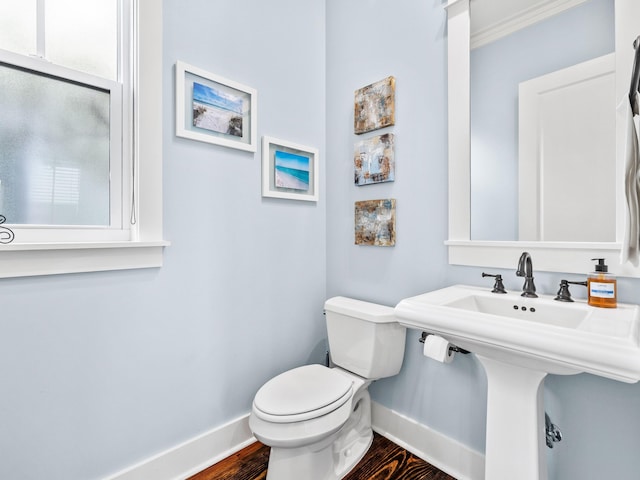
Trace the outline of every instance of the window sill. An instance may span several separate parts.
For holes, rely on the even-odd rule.
[[[166,241],[132,241],[126,242],[57,243],[19,244],[0,245],[0,278],[4,278],[59,274],[158,267],[162,266],[164,247],[171,244]]]

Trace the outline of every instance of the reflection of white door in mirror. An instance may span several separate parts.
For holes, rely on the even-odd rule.
[[[615,84],[615,59],[613,53],[521,83],[519,90],[519,189],[519,240],[542,241],[596,242],[616,242],[616,209]]]
[[[624,211],[619,202],[616,208],[616,242],[530,241],[473,241],[471,235],[470,162],[469,97],[470,28],[469,0],[448,0],[447,7],[448,22],[447,33],[448,56],[449,180],[449,238],[447,242],[450,264],[513,269],[523,249],[531,253],[538,271],[560,272],[583,274],[591,269],[591,258],[605,258],[612,272],[619,275],[640,277],[640,270],[628,263],[620,264],[621,232],[620,226],[624,220]],[[619,102],[628,92],[634,52],[632,44],[639,33],[640,4],[639,0],[615,0],[615,57],[616,61],[615,98]],[[621,160],[626,130],[616,116],[616,182],[621,182],[624,174]],[[474,7],[485,0],[474,0]],[[494,215],[493,224],[498,221]]]

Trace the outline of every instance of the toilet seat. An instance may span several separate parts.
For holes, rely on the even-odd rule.
[[[255,415],[265,421],[276,423],[286,423],[299,422],[319,417],[334,411],[346,403],[353,396],[353,382],[347,377],[330,368],[319,365],[309,365],[290,370],[279,375],[270,380],[257,392],[253,403]]]

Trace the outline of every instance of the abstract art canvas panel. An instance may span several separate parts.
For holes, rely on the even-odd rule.
[[[389,77],[359,89],[355,91],[354,108],[354,130],[356,134],[361,134],[395,124],[395,78],[392,76]]]
[[[361,245],[386,246],[394,246],[396,239],[396,199],[383,199],[379,200],[355,201],[355,245]]]
[[[360,186],[370,184],[386,182],[391,182],[395,180],[395,169],[394,146],[395,140],[393,134],[384,134],[360,141],[355,144],[354,153],[354,181],[355,185]]]

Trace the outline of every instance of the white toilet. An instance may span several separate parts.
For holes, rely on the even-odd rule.
[[[329,345],[333,368],[317,365],[299,367],[276,376],[259,389],[254,399],[249,425],[255,437],[264,444],[271,447],[267,476],[267,480],[335,480],[343,478],[362,458],[370,446],[373,438],[371,426],[371,408],[368,387],[373,380],[398,374],[402,364],[405,342],[405,328],[397,323],[393,308],[343,297],[335,297],[326,301],[325,308]]]

